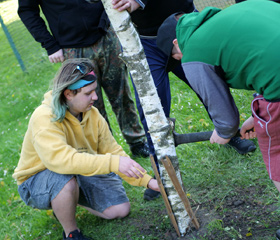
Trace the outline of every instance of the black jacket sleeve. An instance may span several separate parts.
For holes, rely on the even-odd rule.
[[[32,0],[19,0],[18,3],[18,14],[24,24],[33,37],[36,41],[41,43],[41,46],[47,50],[49,56],[50,55],[61,49],[61,48],[58,43],[50,33],[47,28],[45,21],[40,17],[40,10],[39,6],[38,1]]]

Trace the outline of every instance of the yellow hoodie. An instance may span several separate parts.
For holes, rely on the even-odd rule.
[[[145,173],[143,178],[136,179],[130,178],[119,172],[119,156],[128,156],[118,144],[113,137],[104,118],[100,114],[96,108],[92,107],[92,109],[84,113],[82,123],[67,110],[65,118],[62,122],[53,122],[51,103],[52,95],[50,90],[45,95],[42,103],[33,113],[30,119],[27,131],[24,138],[20,159],[13,175],[19,185],[34,174],[47,169],[60,174],[69,174],[89,176],[100,174],[106,174],[113,172],[117,174],[131,185],[146,187],[152,177]]]

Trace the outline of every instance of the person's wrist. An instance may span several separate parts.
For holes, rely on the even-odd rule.
[[[136,10],[141,6],[138,2],[134,1],[131,1],[130,6],[130,12],[129,10],[130,13]]]
[[[152,178],[151,178],[148,183],[147,185],[148,186],[146,187],[151,189],[151,181],[154,179]]]
[[[145,8],[145,5],[142,1],[138,0],[133,0],[135,1],[132,0],[132,2],[136,3],[138,7],[137,6],[137,10],[138,8],[143,9]],[[136,9],[135,8],[135,10],[136,10]]]

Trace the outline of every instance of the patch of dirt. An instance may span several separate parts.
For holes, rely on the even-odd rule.
[[[178,237],[170,221],[169,220],[170,226],[164,228],[155,230],[154,221],[150,221],[145,218],[134,219],[133,225],[137,225],[141,236],[156,236],[152,239],[178,240],[189,239],[223,240],[238,239],[261,240],[269,240],[276,239],[275,236],[276,230],[280,228],[279,213],[276,212],[277,206],[273,204],[269,205],[265,205],[253,196],[260,196],[261,192],[252,187],[252,188],[238,192],[232,197],[226,197],[223,199],[215,199],[206,203],[200,204],[196,214],[196,216],[200,225],[199,231],[193,228],[183,237]],[[160,220],[167,216],[166,210],[162,208],[161,210],[149,209],[149,214],[152,214]],[[191,202],[192,209],[194,210],[199,206]]]

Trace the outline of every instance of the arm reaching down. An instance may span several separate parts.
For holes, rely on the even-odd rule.
[[[138,179],[139,177],[142,178],[144,173],[146,172],[144,168],[142,168],[140,164],[133,160],[128,157],[120,156],[119,167],[119,172],[123,173],[124,174],[129,177],[132,177]]]
[[[252,116],[246,120],[243,124],[240,131],[241,137],[243,139],[250,139],[255,138],[257,137],[257,133],[254,131],[249,131],[254,128],[254,118]]]
[[[214,66],[207,64],[199,62],[189,62],[182,64],[183,69],[192,89],[199,95],[208,111],[209,115],[213,122],[215,129],[211,138],[213,142],[224,144],[226,143],[226,141],[235,135],[239,127],[239,113],[229,89],[228,85],[226,83],[216,72]]]

